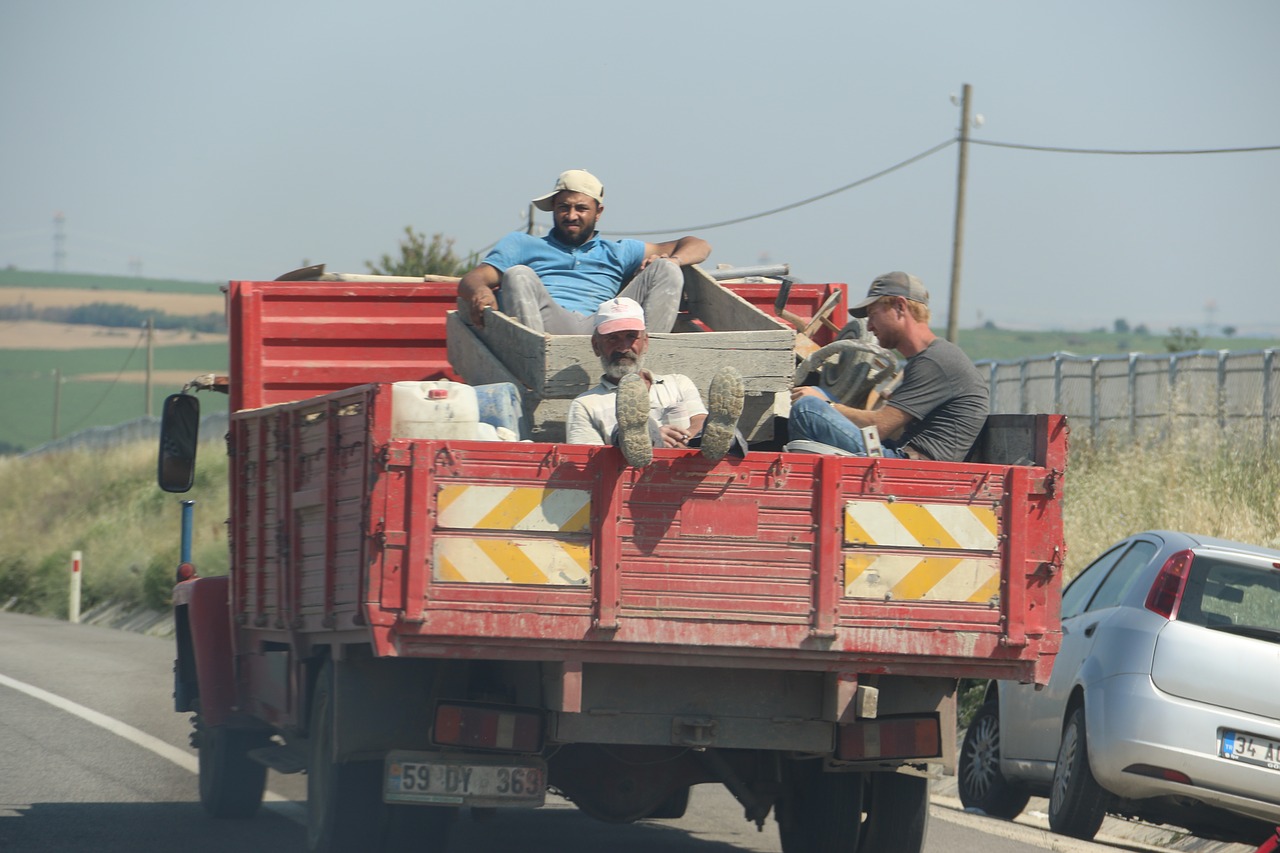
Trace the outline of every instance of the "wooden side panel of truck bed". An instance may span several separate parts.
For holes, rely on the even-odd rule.
[[[657,655],[672,664],[1045,680],[1059,641],[1061,513],[1060,480],[1066,457],[1066,421],[1054,415],[1034,418],[1031,465],[956,464],[763,452],[710,464],[694,451],[659,450],[648,469],[627,468],[617,449],[553,444],[390,439],[391,387],[381,383],[233,416],[231,447],[240,476],[233,497],[233,606],[239,624],[306,634],[315,643],[332,636],[364,636],[376,655],[652,663]]]

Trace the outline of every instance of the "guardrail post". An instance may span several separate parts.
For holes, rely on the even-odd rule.
[[[1273,370],[1275,350],[1269,349],[1264,352],[1263,360],[1262,427],[1263,448],[1269,448],[1271,437],[1271,418],[1274,406]]]
[[[70,576],[69,623],[80,623],[81,613],[82,551],[71,551]]]

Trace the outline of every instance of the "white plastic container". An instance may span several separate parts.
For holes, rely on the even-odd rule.
[[[479,421],[479,410],[475,391],[471,386],[446,380],[431,381],[400,381],[392,384],[392,438],[414,438],[494,440],[498,437],[493,426]]]

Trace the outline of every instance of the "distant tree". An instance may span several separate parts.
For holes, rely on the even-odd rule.
[[[1127,321],[1123,318],[1119,318],[1114,321],[1113,329],[1116,334],[1128,334],[1130,331],[1130,327]]]
[[[990,319],[987,319],[981,328],[988,330],[998,330],[998,327],[994,321]]]
[[[1233,338],[1237,334],[1238,330],[1235,326],[1224,326],[1222,329],[1222,333],[1225,337],[1229,338]]]
[[[399,258],[385,253],[377,263],[365,262],[371,274],[416,277],[426,275],[460,276],[478,264],[478,252],[459,258],[454,249],[455,240],[439,233],[433,234],[429,241],[423,233],[415,232],[410,225],[404,228],[405,236],[399,243],[400,251]]]
[[[1194,329],[1185,329],[1181,327],[1172,327],[1169,331],[1169,335],[1164,339],[1163,344],[1168,352],[1174,353],[1190,351],[1200,349],[1202,341],[1200,333]]]
[[[1134,333],[1141,336],[1146,336],[1150,334],[1150,330],[1146,324],[1140,324],[1133,329]]]

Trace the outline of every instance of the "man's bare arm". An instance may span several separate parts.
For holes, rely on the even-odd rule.
[[[665,258],[672,259],[681,267],[703,262],[710,255],[712,246],[703,239],[693,236],[686,236],[677,240],[660,243],[646,243],[646,256],[642,268],[655,258]]]
[[[471,325],[484,327],[483,314],[486,308],[497,308],[496,290],[501,281],[501,276],[497,269],[487,264],[481,264],[462,276],[458,286],[458,297],[461,305],[468,309]]]

